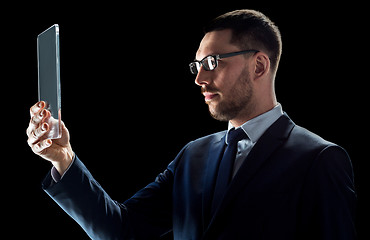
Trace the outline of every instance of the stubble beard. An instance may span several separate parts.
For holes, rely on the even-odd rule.
[[[229,121],[236,118],[241,115],[250,115],[253,110],[253,105],[252,101],[253,93],[253,89],[251,85],[251,80],[245,68],[240,75],[232,90],[228,97],[230,99],[223,99],[218,102],[212,102],[214,101],[207,102],[209,111],[211,116],[215,119],[221,121]]]

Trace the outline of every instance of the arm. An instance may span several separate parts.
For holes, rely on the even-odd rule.
[[[354,219],[356,200],[356,194],[354,188],[354,179],[352,167],[350,159],[348,155],[344,149],[335,145],[331,145],[322,150],[317,157],[311,170],[308,176],[308,180],[306,184],[306,193],[304,197],[303,212],[303,220],[306,224],[305,228],[306,236],[312,236],[312,239],[335,240],[349,240],[356,239],[356,235]]]
[[[34,153],[51,162],[55,168],[63,178],[55,184],[49,172],[43,183],[44,190],[77,222],[78,222],[91,238],[96,239],[156,239],[162,234],[170,230],[172,226],[172,194],[173,164],[170,164],[168,168],[164,173],[159,175],[156,180],[123,204],[118,203],[110,198],[109,196],[93,177],[84,165],[73,152],[69,140],[69,132],[63,123],[62,129],[62,138],[52,140],[44,138],[49,130],[48,120],[51,116],[49,111],[45,110],[45,102],[39,102],[30,108],[31,118],[30,123],[27,129],[28,143]]]
[[[62,179],[57,184],[53,181],[49,173],[43,183],[43,188],[52,199],[69,215],[77,222],[92,239],[156,239],[163,234],[170,230],[172,226],[171,217],[172,207],[172,176],[171,163],[165,172],[159,175],[155,181],[137,193],[123,204],[112,200],[110,197],[93,177],[86,167],[76,156],[73,163]]]

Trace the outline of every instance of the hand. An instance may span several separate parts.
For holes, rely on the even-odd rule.
[[[40,101],[30,108],[31,119],[28,127],[26,133],[28,137],[27,143],[31,148],[34,153],[51,162],[58,171],[60,175],[64,175],[63,174],[72,162],[74,155],[69,141],[70,139],[69,132],[62,121],[61,124],[62,135],[60,139],[46,139],[46,137],[50,131],[50,127],[48,123],[50,118],[52,118],[51,114],[46,108],[45,110],[46,104],[44,101]]]

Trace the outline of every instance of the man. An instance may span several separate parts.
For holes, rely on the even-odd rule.
[[[355,239],[354,221],[355,195],[351,162],[345,150],[296,125],[282,110],[282,106],[277,102],[274,89],[274,81],[281,54],[281,38],[278,28],[262,13],[251,10],[237,10],[220,16],[207,25],[194,61],[190,65],[191,72],[196,75],[195,83],[200,86],[211,115],[216,119],[229,122],[229,129],[189,142],[168,166],[154,181],[122,204],[112,200],[97,182],[72,150],[67,128],[62,124],[62,139],[52,140],[43,138],[50,128],[48,121],[50,114],[45,108],[45,102],[39,102],[31,108],[31,121],[27,130],[28,142],[33,151],[54,165],[44,181],[43,188],[86,232],[93,239],[157,239],[166,234],[172,234],[175,239]]]

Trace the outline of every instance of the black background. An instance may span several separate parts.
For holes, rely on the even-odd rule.
[[[216,5],[205,7],[193,2],[183,4],[174,2],[170,5],[158,3],[150,5],[140,3],[127,6],[115,5],[64,6],[62,11],[56,6],[47,6],[48,12],[15,12],[10,19],[2,21],[2,106],[2,179],[3,187],[2,197],[6,230],[17,239],[32,237],[39,239],[88,239],[84,232],[41,190],[41,182],[52,165],[33,154],[27,144],[25,131],[29,121],[29,109],[37,100],[37,63],[36,40],[38,34],[56,22],[60,27],[61,73],[62,89],[62,118],[71,133],[71,142],[73,149],[112,198],[122,202],[150,182],[162,171],[186,143],[197,138],[226,128],[227,124],[211,119],[200,91],[188,69],[188,63],[193,60],[201,38],[203,24],[222,13],[235,9],[246,8],[260,10],[272,19],[280,28],[283,41],[283,54],[276,81],[276,95],[283,108],[296,123],[345,148],[352,158],[358,195],[357,228],[360,238],[365,239],[369,232],[367,228],[369,215],[367,189],[369,178],[367,172],[368,113],[367,109],[368,67],[368,21],[361,5],[355,2],[323,6],[319,4],[300,2],[292,4],[280,4],[252,3]]]

